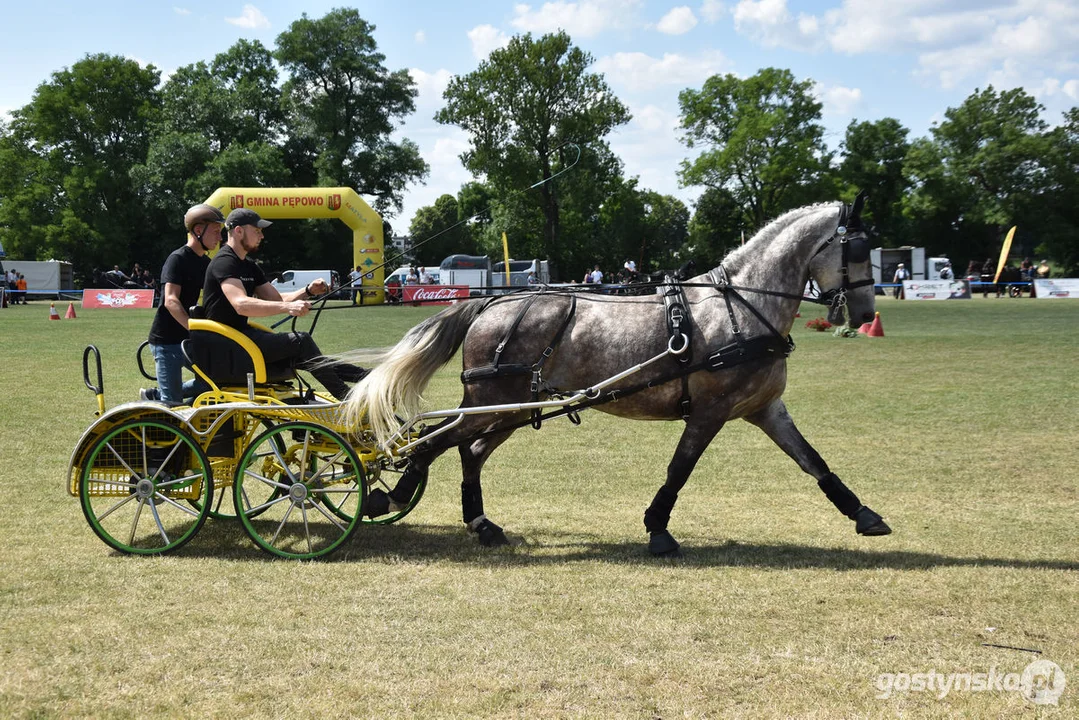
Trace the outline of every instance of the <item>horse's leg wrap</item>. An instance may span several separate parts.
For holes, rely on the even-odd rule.
[[[651,504],[646,510],[644,516],[644,523],[648,532],[653,533],[666,531],[671,512],[677,499],[677,492],[663,485],[657,492]]]
[[[477,529],[471,525],[475,519],[482,517],[484,513],[483,507],[482,490],[480,483],[462,483],[461,487],[462,495],[462,503],[463,521],[473,530]]]
[[[419,484],[426,479],[429,471],[429,465],[421,466],[415,462],[410,462],[397,484],[389,493],[390,499],[402,506],[407,505],[412,499]]]
[[[856,532],[861,535],[874,536],[891,534],[891,528],[884,522],[882,517],[867,507],[861,504],[856,495],[844,485],[840,479],[833,473],[829,473],[826,477],[818,481],[818,485],[825,494],[841,512],[856,523]]]
[[[861,506],[859,499],[834,473],[830,473],[818,481],[819,486],[829,500],[836,506],[839,511],[850,519],[854,519],[857,512]]]

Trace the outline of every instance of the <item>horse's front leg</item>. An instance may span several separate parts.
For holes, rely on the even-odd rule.
[[[483,465],[494,450],[512,434],[512,430],[506,432],[473,440],[467,440],[458,445],[462,464],[463,478],[461,487],[462,493],[462,517],[471,532],[475,532],[481,545],[488,546],[501,546],[509,543],[503,529],[487,518],[484,511],[480,478]]]
[[[666,529],[679,492],[685,484],[704,451],[724,425],[724,421],[700,417],[691,417],[680,439],[673,458],[668,466],[666,482],[659,489],[644,515],[644,523],[649,535],[649,550],[654,556],[675,557],[680,555],[680,545]]]
[[[823,459],[805,439],[796,427],[783,402],[778,399],[756,414],[746,416],[746,420],[760,428],[806,472],[816,478],[822,491],[845,516],[856,521],[856,533],[870,536],[891,534],[891,529],[879,515],[862,504],[857,497],[829,468]]]

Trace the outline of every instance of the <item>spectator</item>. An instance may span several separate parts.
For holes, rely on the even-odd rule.
[[[538,282],[534,271],[530,271],[527,278],[527,284],[530,286],[536,285]]]
[[[1036,269],[1036,279],[1049,279],[1051,275],[1051,270],[1047,260],[1043,259]]]
[[[359,264],[354,269],[349,276],[352,289],[352,299],[353,303],[362,302],[362,287],[363,273]]]
[[[14,294],[17,290],[18,272],[13,268],[7,271],[5,279],[8,291],[12,294],[13,305],[16,297]]]
[[[415,265],[410,265],[408,273],[405,280],[405,284],[414,285],[420,283],[420,278],[419,273]]]
[[[429,273],[426,267],[422,267],[420,271],[419,280],[419,284],[425,285],[434,284],[434,279]]]
[[[898,299],[904,299],[903,288],[902,282],[911,278],[909,272],[905,267],[905,263],[899,263],[892,282],[897,284],[894,293],[894,297]]]
[[[16,284],[16,300],[25,306],[27,303],[27,282],[23,274],[19,272]]]
[[[954,280],[954,272],[950,262],[947,262],[941,270],[940,273],[940,279],[949,281]]]
[[[248,256],[259,248],[263,238],[263,229],[271,225],[252,210],[239,208],[230,213],[226,221],[228,240],[208,266],[203,291],[203,300],[208,318],[239,330],[259,347],[267,364],[288,360],[294,367],[308,371],[338,400],[344,400],[349,389],[345,382],[358,382],[368,373],[363,368],[343,363],[333,363],[323,356],[310,334],[303,332],[274,333],[249,327],[248,318],[267,317],[283,313],[296,317],[305,315],[311,310],[307,298],[325,294],[329,289],[324,278],[317,279],[303,289],[290,292],[283,296],[266,279],[262,269]]]
[[[603,280],[603,273],[600,269],[598,264],[594,266],[594,269],[591,274],[591,282],[594,284],[602,284]]]
[[[168,256],[162,268],[163,299],[157,309],[149,334],[150,349],[154,358],[158,388],[140,389],[140,399],[161,401],[169,405],[181,405],[208,389],[204,381],[198,378],[184,382],[182,372],[184,360],[181,344],[188,336],[188,308],[197,303],[210,259],[206,254],[219,246],[224,217],[218,208],[204,203],[192,207],[185,213],[184,222],[187,233],[187,242]]]

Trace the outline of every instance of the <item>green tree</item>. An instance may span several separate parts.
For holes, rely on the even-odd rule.
[[[559,185],[546,181],[578,160],[576,149],[566,147],[566,142],[594,150],[594,171],[604,167],[603,137],[631,118],[625,106],[612,94],[602,76],[587,71],[594,58],[573,45],[567,33],[561,32],[534,39],[531,34],[513,37],[506,47],[494,51],[470,74],[453,78],[444,93],[446,106],[434,116],[440,123],[458,125],[470,135],[470,148],[462,156],[465,167],[498,190],[500,205],[495,222],[497,231],[506,230],[520,247],[538,210],[544,229],[534,255],[551,259],[562,266],[576,251],[567,247],[562,230],[563,199],[559,197]],[[591,177],[581,166],[567,176],[568,181],[606,186],[612,177]],[[590,209],[577,209],[578,223],[593,215],[599,204]],[[541,183],[528,195],[512,193]]]
[[[285,105],[293,134],[307,140],[290,147],[290,160],[299,163],[310,162],[320,186],[353,186],[359,193],[374,197],[372,207],[380,213],[401,205],[405,185],[426,178],[428,169],[415,144],[407,139],[395,144],[390,138],[401,119],[414,111],[417,90],[406,69],[389,72],[373,36],[374,26],[363,20],[355,9],[339,8],[316,20],[303,16],[277,37],[274,56],[289,76],[283,88]]]
[[[843,157],[839,171],[840,177],[849,187],[849,194],[853,195],[858,190],[868,191],[870,199],[863,217],[890,246],[898,246],[906,243],[902,220],[902,199],[909,185],[903,171],[904,161],[910,148],[907,138],[909,131],[895,118],[885,118],[874,122],[865,121],[861,122],[853,121],[848,125],[842,147]]]
[[[30,103],[15,112],[11,128],[4,139],[1,163],[16,175],[0,180],[4,199],[0,206],[0,227],[6,242],[13,233],[28,235],[12,244],[26,257],[49,257],[72,261],[81,280],[88,277],[93,268],[142,259],[147,229],[145,208],[129,177],[131,168],[144,160],[149,143],[151,126],[161,104],[156,91],[160,75],[152,65],[142,69],[137,62],[119,56],[91,55],[58,72],[38,87]],[[33,222],[35,230],[31,231],[25,222]]]
[[[688,247],[686,251],[689,257],[697,261],[699,270],[715,267],[729,251],[740,244],[745,225],[744,215],[741,207],[728,190],[707,188],[697,200],[694,213],[688,225]]]
[[[812,80],[797,81],[789,70],[766,68],[743,80],[731,74],[708,78],[700,91],[688,89],[679,94],[685,144],[690,148],[702,148],[703,152],[693,161],[683,161],[680,177],[684,185],[729,190],[755,228],[759,228],[781,213],[808,201],[830,199],[818,196],[830,191],[830,156],[823,141],[823,127],[820,123],[822,105],[812,96]]]
[[[959,107],[948,109],[942,122],[931,130],[932,139],[912,144],[904,168],[913,190],[904,201],[904,213],[918,230],[917,238],[928,239],[926,245],[947,251],[950,257],[978,259],[997,256],[1003,235],[1011,225],[1030,226],[1044,209],[1041,200],[1047,186],[1044,158],[1049,151],[1045,122],[1039,118],[1044,108],[1020,88],[997,93],[991,86],[983,90],[975,90]]]
[[[1079,106],[1065,113],[1062,124],[1050,130],[1046,137],[1047,147],[1045,158],[1047,189],[1041,198],[1043,211],[1035,215],[1032,225],[1040,242],[1035,250],[1039,255],[1051,257],[1066,276],[1075,277],[1079,274],[1079,205],[1074,201],[1079,195]]]
[[[460,223],[458,201],[452,194],[442,194],[433,205],[420,208],[416,213],[410,226],[410,234],[414,248],[413,255],[417,263],[423,265],[438,265],[449,255],[461,253],[470,254],[475,251],[467,225]]]

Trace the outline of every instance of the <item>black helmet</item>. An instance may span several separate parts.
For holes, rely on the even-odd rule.
[[[185,213],[184,220],[185,227],[190,233],[195,225],[205,223],[217,223],[224,224],[225,218],[219,209],[209,204],[202,203],[193,206]]]

